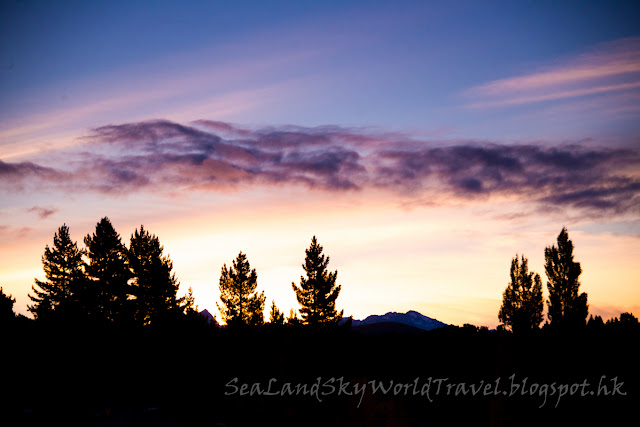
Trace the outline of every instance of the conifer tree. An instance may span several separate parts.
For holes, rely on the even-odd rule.
[[[72,310],[77,309],[84,297],[83,291],[85,286],[83,251],[78,248],[77,243],[72,241],[69,234],[69,229],[64,223],[54,235],[52,249],[46,244],[44,253],[41,259],[46,280],[42,281],[35,279],[35,283],[32,287],[33,296],[29,293],[29,297],[34,304],[28,306],[28,310],[32,313],[36,319],[45,319],[55,312],[59,315],[68,314]]]
[[[219,287],[221,294],[220,298],[223,306],[217,304],[219,310],[223,321],[230,326],[238,326],[247,325],[252,326],[264,324],[264,303],[266,298],[263,291],[258,295],[257,288],[257,275],[255,269],[251,269],[248,261],[246,255],[240,252],[231,267],[227,268],[226,263],[222,268],[219,283]]]
[[[173,265],[169,257],[163,255],[163,249],[157,236],[151,234],[141,225],[139,230],[135,230],[130,239],[130,244],[127,254],[127,261],[133,277],[130,292],[136,298],[129,304],[135,307],[134,312],[134,317],[137,323],[147,325],[157,322],[161,319],[166,319],[172,315],[177,315],[180,311],[179,304],[176,296],[179,285],[174,273],[172,273]]]
[[[563,227],[557,239],[557,246],[550,246],[545,248],[545,271],[548,279],[547,286],[549,294],[548,305],[548,315],[550,326],[567,327],[584,326],[588,315],[587,293],[578,294],[580,283],[578,279],[582,271],[580,264],[573,259],[573,243],[568,237],[567,229]]]
[[[329,272],[327,268],[330,259],[322,254],[323,248],[319,245],[315,236],[313,236],[310,247],[306,251],[305,263],[302,265],[307,277],[301,276],[299,287],[293,282],[292,287],[301,306],[300,312],[303,323],[309,325],[336,324],[342,319],[343,311],[337,312],[335,306],[337,298],[341,289],[341,285],[336,285],[337,271]]]
[[[272,303],[270,311],[270,318],[269,320],[271,324],[276,325],[284,325],[285,321],[285,317],[283,313],[279,311],[280,310],[276,307],[274,299],[273,301],[272,299]]]
[[[5,325],[9,323],[14,320],[16,316],[13,310],[13,306],[15,302],[15,298],[10,295],[5,294],[2,287],[0,287],[0,326]]]
[[[119,324],[131,322],[133,317],[131,305],[128,301],[130,290],[128,282],[132,275],[127,265],[127,249],[121,241],[120,235],[116,232],[108,218],[104,217],[97,223],[94,235],[87,235],[84,240],[89,261],[87,268],[87,273],[91,282],[91,297],[93,309],[92,316],[101,320]]]
[[[286,319],[285,321],[287,325],[299,325],[302,323],[300,318],[299,318],[296,310],[292,309],[290,309],[290,311],[289,315]]]
[[[620,317],[615,317],[608,319],[605,325],[609,328],[617,328],[621,329],[634,328],[638,328],[640,325],[639,321],[632,313],[626,312],[621,313]]]
[[[604,322],[601,316],[597,315],[596,316],[590,315],[589,319],[586,326],[592,329],[599,329],[603,327],[604,326]]]
[[[512,259],[510,273],[510,282],[505,290],[503,294],[503,302],[499,312],[499,319],[506,329],[510,329],[515,333],[525,333],[533,330],[537,330],[543,319],[542,313],[543,309],[542,284],[539,274],[528,271],[528,260],[522,255],[520,264],[516,253],[516,257]]]
[[[199,315],[198,307],[195,303],[195,299],[193,295],[193,291],[191,287],[189,287],[186,295],[178,299],[178,303],[182,312],[188,317],[195,316]]]
[[[640,323],[638,319],[632,313],[628,312],[622,312],[620,316],[620,322],[626,325],[632,325],[636,326]]]

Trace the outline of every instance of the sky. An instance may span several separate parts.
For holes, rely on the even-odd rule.
[[[544,252],[566,225],[582,270],[580,290],[588,293],[590,313],[609,318],[626,311],[640,314],[640,8],[639,2],[383,1],[270,2],[152,1],[1,1],[0,6],[0,286],[17,300],[13,310],[26,315],[33,278],[44,279],[40,257],[60,225],[66,224],[79,246],[103,216],[109,218],[125,243],[140,224],[158,237],[174,264],[182,295],[191,286],[199,309],[217,313],[219,271],[242,251],[258,274],[258,288],[285,313],[299,308],[291,286],[303,273],[304,252],[315,234],[342,286],[337,306],[358,320],[372,314],[415,310],[446,323],[496,326],[512,257],[523,254],[545,283]]]

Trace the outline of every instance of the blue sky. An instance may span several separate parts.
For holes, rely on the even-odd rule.
[[[95,90],[108,93],[156,80],[159,87],[190,73],[213,71],[225,67],[258,67],[257,71],[226,79],[208,81],[196,90],[213,94],[299,82],[304,88],[280,102],[272,99],[267,110],[237,117],[244,122],[308,125],[341,124],[434,130],[445,126],[456,127],[462,135],[476,137],[505,137],[504,132],[491,130],[505,121],[511,135],[521,137],[536,133],[539,119],[519,120],[532,112],[526,108],[467,111],[464,91],[494,80],[523,75],[566,61],[602,43],[637,35],[638,3],[574,2],[547,3],[541,2],[201,2],[4,2],[2,17],[2,101],[0,113],[3,119],[80,104]],[[562,136],[576,133],[567,125],[551,123]],[[204,102],[194,94],[184,93],[177,102]]]
[[[139,223],[159,235],[174,258],[184,286],[193,286],[202,307],[215,308],[218,268],[243,249],[263,270],[266,290],[285,311],[294,306],[288,283],[299,276],[299,256],[313,233],[335,253],[336,268],[343,272],[345,309],[360,317],[380,311],[418,309],[450,322],[494,324],[512,255],[526,251],[532,266],[542,273],[540,254],[565,224],[580,240],[574,242],[596,269],[583,268],[594,311],[604,314],[640,306],[638,268],[625,261],[640,253],[639,162],[640,128],[640,5],[636,2],[152,2],[3,2],[0,9],[0,280],[16,296],[22,311],[34,276],[41,275],[40,254],[59,225],[66,222],[79,241],[103,215],[113,219],[125,240]],[[413,247],[417,271],[406,276],[399,292],[386,290],[403,247]],[[462,257],[485,272],[480,286],[469,287],[470,275],[460,273],[454,261]],[[200,236],[222,240],[229,249],[196,254],[187,242],[205,248]],[[607,292],[607,265],[617,265],[618,287]],[[241,217],[249,221],[257,242],[247,230],[227,231]],[[389,267],[371,271],[365,252]],[[368,285],[376,289],[364,302],[358,296]],[[279,236],[278,251],[263,243]],[[214,212],[218,222],[213,226],[204,212]],[[603,246],[613,258],[602,258]]]

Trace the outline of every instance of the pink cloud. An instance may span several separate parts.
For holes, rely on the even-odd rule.
[[[629,89],[640,88],[640,81],[637,82],[620,84],[594,87],[549,93],[538,95],[534,95],[501,99],[493,101],[481,102],[470,104],[469,107],[475,108],[486,107],[490,107],[525,104],[544,101],[578,97],[606,92],[623,91]]]
[[[467,90],[465,95],[476,100],[467,106],[474,108],[495,107],[531,103],[577,97],[607,92],[635,90],[640,86],[640,36],[606,43],[596,46],[586,53],[570,58],[563,63],[539,72],[496,80]]]

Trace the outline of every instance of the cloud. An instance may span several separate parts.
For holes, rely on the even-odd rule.
[[[0,225],[0,239],[21,239],[29,235],[33,231],[33,227],[23,227],[17,228],[5,225]]]
[[[27,210],[28,213],[34,213],[41,219],[45,219],[59,211],[58,210],[57,208],[47,208],[36,206],[33,207]]]
[[[8,163],[0,160],[0,176],[4,179],[20,179],[27,176],[55,174],[54,169],[46,168],[30,162]]]
[[[12,182],[17,175],[26,182],[78,192],[121,193],[176,190],[223,190],[262,186],[302,185],[318,191],[354,191],[377,189],[402,197],[404,201],[435,200],[467,201],[504,197],[533,204],[535,208],[575,208],[593,215],[640,213],[640,152],[636,149],[574,145],[510,144],[461,140],[446,143],[411,139],[405,135],[331,126],[310,127],[286,126],[253,129],[223,122],[199,121],[186,125],[163,120],[100,126],[84,139],[82,150],[66,153],[67,161],[60,170],[31,163],[0,163],[0,180]]]
[[[640,203],[640,182],[628,179],[619,179],[617,185],[578,189],[574,191],[567,191],[545,197],[543,201],[557,205],[565,205],[569,204],[581,208],[603,211],[612,211],[616,213],[621,213],[636,210]]]
[[[493,81],[468,89],[464,94],[472,100],[467,106],[474,108],[487,108],[525,104],[564,99],[583,97],[588,95],[635,91],[640,87],[640,37],[631,37],[601,44],[592,48],[584,54],[572,57],[545,70],[514,77],[510,77]]]
[[[49,167],[42,166],[31,162],[18,162],[8,163],[0,160],[0,182],[2,190],[24,191],[26,185],[32,182],[39,182],[48,181],[50,182],[63,180],[66,176],[65,172]]]
[[[376,177],[378,185],[410,190],[414,192],[424,191],[429,182],[436,181],[436,192],[449,194],[464,198],[497,195],[516,197],[564,207],[572,207],[595,211],[609,211],[619,213],[630,211],[640,212],[640,181],[637,177],[627,176],[622,171],[632,171],[640,165],[640,153],[630,150],[601,148],[586,149],[579,146],[543,147],[532,145],[468,145],[462,144],[447,147],[427,148],[415,151],[384,151],[377,154],[380,166]]]
[[[636,82],[592,87],[572,90],[560,91],[548,93],[526,95],[524,96],[501,99],[493,101],[480,102],[469,105],[472,107],[492,107],[514,105],[562,99],[609,92],[640,88],[640,81]]]
[[[319,129],[307,129],[294,127],[268,128],[252,131],[220,122],[201,121],[193,123],[203,127],[186,126],[163,120],[106,126],[95,129],[89,138],[91,147],[108,144],[113,152],[120,153],[115,159],[111,154],[98,157],[87,152],[84,161],[92,166],[83,172],[101,177],[102,189],[130,187],[140,187],[161,183],[170,183],[201,188],[226,186],[252,182],[275,183],[293,182],[302,183],[314,188],[335,189],[355,189],[359,187],[350,178],[363,168],[359,163],[359,154],[355,151],[339,147],[332,134]],[[237,138],[223,139],[209,129],[220,130]]]

